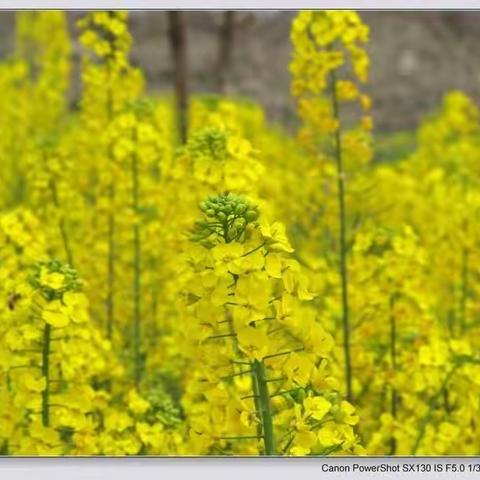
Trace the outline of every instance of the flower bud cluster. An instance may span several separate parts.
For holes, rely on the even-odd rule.
[[[259,214],[258,207],[242,197],[232,193],[228,192],[215,197],[210,197],[205,201],[200,204],[200,210],[204,213],[204,218],[196,222],[195,228],[192,234],[192,240],[200,242],[205,245],[211,244],[221,239],[226,243],[240,240],[244,234],[249,225],[254,224],[258,218]]]

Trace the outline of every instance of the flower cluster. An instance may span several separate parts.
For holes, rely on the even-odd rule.
[[[302,124],[297,136],[270,125],[260,106],[251,101],[193,94],[189,102],[187,143],[179,145],[175,109],[170,97],[145,97],[142,74],[129,60],[132,43],[126,12],[87,12],[79,21],[82,64],[80,99],[74,110],[69,105],[71,42],[63,12],[19,12],[14,55],[0,64],[0,162],[2,169],[0,200],[0,455],[207,455],[479,454],[480,426],[477,416],[480,383],[479,330],[479,213],[480,112],[475,103],[460,91],[448,94],[440,108],[420,125],[414,148],[398,151],[390,141],[387,161],[373,162],[369,97],[365,93],[369,62],[367,52],[368,28],[357,13],[346,11],[301,11],[292,23],[292,92]]]
[[[330,354],[334,340],[315,320],[305,302],[314,298],[308,287],[308,280],[298,263],[290,256],[292,249],[285,234],[283,225],[262,220],[257,207],[244,198],[229,193],[203,201],[199,208],[209,218],[214,218],[209,242],[205,243],[202,237],[193,237],[202,244],[193,246],[187,254],[187,260],[194,272],[185,284],[183,293],[186,303],[182,343],[184,352],[190,352],[183,404],[191,442],[204,453],[226,453],[229,449],[242,454],[292,454],[297,455],[360,451],[358,439],[352,426],[359,422],[353,407],[337,393],[330,366]],[[241,234],[235,226],[238,219],[243,220]],[[216,398],[214,410],[209,402]],[[202,230],[209,228],[205,224],[201,221]]]

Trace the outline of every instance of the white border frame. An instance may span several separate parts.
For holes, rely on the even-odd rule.
[[[313,9],[345,9],[368,10],[473,10],[480,9],[480,0],[383,0],[379,1],[371,0],[302,0],[298,2],[290,0],[159,0],[78,0],[74,2],[67,0],[0,0],[0,9],[29,9],[98,10],[108,9],[127,10],[239,10],[290,10]]]
[[[0,461],[0,478],[7,480],[103,480],[111,478],[117,480],[129,480],[136,478],[143,480],[168,480],[180,478],[191,480],[236,480],[273,478],[277,480],[291,480],[295,478],[333,480],[360,478],[364,480],[424,479],[441,480],[468,480],[480,475],[480,458],[472,457],[414,457],[307,457],[297,458],[287,457],[277,458],[257,457],[253,458],[229,457],[142,457],[94,458],[76,457],[40,458],[2,457]],[[371,471],[372,467],[384,465],[384,472]],[[335,466],[342,471],[332,472],[328,469]]]
[[[141,480],[167,480],[179,478],[191,480],[252,480],[267,476],[272,477],[276,480],[292,480],[300,476],[310,479],[378,479],[421,478],[467,480],[480,475],[480,457],[297,457],[279,457],[275,458],[261,457],[130,457],[0,457],[0,480],[98,480],[131,480],[136,476]],[[365,10],[480,10],[480,0],[380,0],[303,0],[299,3],[291,0],[181,0],[118,0],[76,0],[74,4],[67,0],[0,0],[0,10],[33,10],[37,9],[66,10],[257,10],[346,9]],[[366,472],[352,471],[355,464],[366,467],[378,465],[399,466],[400,472]],[[350,467],[346,472],[328,472],[328,466]],[[416,471],[402,471],[407,464],[416,466]]]

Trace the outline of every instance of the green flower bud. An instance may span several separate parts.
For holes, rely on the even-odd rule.
[[[82,287],[82,283],[76,270],[69,265],[61,261],[55,260],[50,260],[43,262],[38,262],[34,265],[32,274],[29,279],[30,284],[36,289],[40,291],[44,298],[50,301],[62,298],[63,294],[68,291],[79,291]],[[51,286],[43,284],[41,280],[41,274],[42,270],[45,270],[49,273],[58,273],[64,276],[61,287],[57,288],[52,288]]]
[[[333,418],[338,422],[342,422],[345,415],[338,404],[337,405],[333,405],[330,410],[330,412]]]
[[[235,209],[235,213],[238,215],[242,215],[247,209],[247,205],[243,203],[238,203]]]
[[[249,210],[245,213],[245,217],[248,222],[252,222],[258,219],[258,212],[254,210]]]
[[[298,401],[302,403],[306,396],[305,394],[305,390],[302,388],[296,392],[296,396],[297,400]]]
[[[235,220],[234,225],[239,228],[241,229],[245,228],[247,222],[246,221],[244,218],[239,218]]]
[[[210,197],[205,201],[199,204],[200,209],[208,219],[202,221],[196,222],[191,237],[192,240],[200,242],[208,248],[210,248],[218,241],[224,241],[228,243],[234,241],[242,241],[242,236],[248,228],[254,228],[253,225],[248,226],[257,219],[259,215],[258,207],[249,203],[248,201],[237,195],[231,192],[227,192],[214,197]]]

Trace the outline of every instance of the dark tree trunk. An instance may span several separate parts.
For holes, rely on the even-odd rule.
[[[177,117],[180,139],[182,143],[186,143],[188,124],[187,126],[188,103],[188,88],[187,47],[186,24],[185,13],[181,11],[167,11],[169,29],[168,30],[174,66],[175,88],[175,92],[177,108]]]
[[[225,11],[223,14],[222,24],[219,33],[219,44],[217,66],[217,75],[216,88],[219,94],[224,94],[228,88],[234,40],[234,33],[235,11]]]

